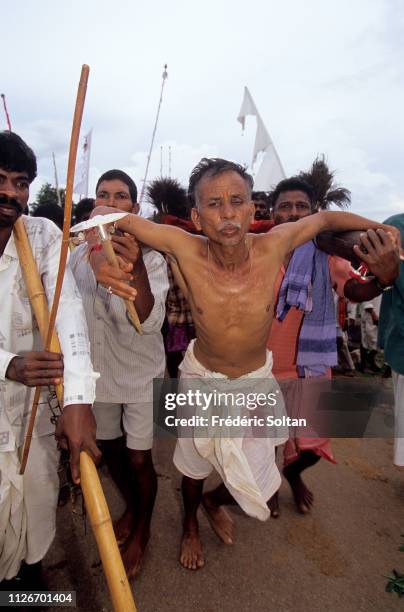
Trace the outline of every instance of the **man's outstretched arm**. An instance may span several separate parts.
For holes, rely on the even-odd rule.
[[[129,214],[116,222],[117,228],[124,232],[135,236],[138,241],[156,250],[166,253],[175,257],[177,252],[182,249],[187,242],[193,239],[191,235],[183,230],[174,226],[164,225],[153,222],[134,214]],[[91,216],[98,215],[102,215],[116,212],[116,209],[102,206],[97,206],[93,211]]]
[[[392,234],[396,244],[401,245],[400,235],[396,228],[376,222],[352,213],[333,211],[321,211],[292,223],[287,223],[281,224],[272,229],[268,237],[272,237],[277,236],[279,243],[279,248],[285,254],[293,250],[299,246],[311,240],[319,233],[325,231],[329,231],[372,230],[376,231],[381,229]]]

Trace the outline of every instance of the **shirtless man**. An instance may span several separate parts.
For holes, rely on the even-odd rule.
[[[192,171],[188,191],[193,201],[192,218],[198,230],[202,230],[203,236],[192,235],[172,226],[158,225],[134,215],[129,215],[118,222],[118,227],[153,248],[165,252],[170,259],[175,277],[190,306],[195,325],[197,338],[189,356],[199,370],[222,375],[230,379],[239,379],[263,370],[268,360],[266,345],[273,315],[274,283],[286,254],[324,230],[342,231],[351,230],[391,231],[396,241],[400,242],[395,229],[349,213],[335,212],[322,212],[293,223],[281,224],[267,234],[253,235],[247,233],[254,214],[254,204],[251,199],[252,179],[241,166],[225,160],[205,158]],[[187,569],[198,569],[205,564],[198,531],[197,510],[202,500],[204,475],[190,477],[191,467],[184,465],[182,488],[185,513],[180,562]],[[123,265],[118,272],[108,265],[99,252],[93,252],[91,260],[98,282],[110,287],[119,296],[135,299],[137,292],[126,283],[132,278],[130,265]],[[213,492],[204,497],[204,505],[213,527],[226,544],[233,542],[232,521],[222,505],[230,501],[232,497],[217,496]],[[263,456],[261,466],[270,464],[277,471],[273,456]],[[178,439],[174,461],[179,468],[178,451],[182,448]],[[113,212],[108,208],[97,208],[97,214]],[[197,460],[196,448],[189,464]],[[199,456],[200,463],[207,460]],[[359,248],[354,249],[360,257]]]

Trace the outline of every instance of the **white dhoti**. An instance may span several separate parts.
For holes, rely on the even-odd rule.
[[[188,430],[188,437],[182,436],[178,438],[174,456],[174,464],[181,473],[193,479],[205,479],[215,467],[232,496],[246,513],[261,520],[265,520],[271,515],[266,503],[278,489],[281,483],[281,477],[275,461],[275,447],[285,442],[288,437],[287,427],[283,425],[271,430],[271,438],[266,427],[243,426],[239,427],[226,426],[214,427],[207,425]],[[257,415],[264,419],[269,415],[282,419],[286,416],[281,392],[272,373],[272,354],[268,351],[265,365],[255,371],[233,380],[228,379],[225,375],[207,370],[194,356],[194,341],[192,341],[180,366],[181,376],[178,392],[186,392],[190,389],[194,392],[212,393],[219,392],[245,396],[246,402],[230,408],[231,417],[252,415],[253,411],[247,404],[247,399],[259,395],[276,397],[276,403],[263,408],[261,403]],[[218,407],[213,408],[211,404],[208,408],[198,411],[198,416],[204,417],[211,423],[213,414],[219,414]]]
[[[393,386],[394,390],[395,408],[395,427],[394,450],[394,464],[401,467],[404,467],[404,376],[398,373],[393,370],[392,373]]]
[[[56,510],[59,484],[57,472],[58,460],[58,453],[54,436],[48,435],[32,439],[29,458],[24,476],[19,475],[20,463],[17,450],[13,451],[0,452],[0,580],[15,578],[24,559],[29,565],[40,561],[45,555],[55,535],[56,527]]]

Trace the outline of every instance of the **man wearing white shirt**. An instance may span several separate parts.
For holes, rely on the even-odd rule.
[[[57,384],[64,377],[64,409],[58,423],[58,439],[67,438],[70,449],[70,458],[73,480],[79,482],[79,452],[85,449],[97,460],[100,454],[95,444],[95,423],[91,408],[94,398],[96,376],[91,365],[87,330],[81,300],[71,272],[67,267],[56,324],[63,355],[43,351],[37,325],[29,300],[13,236],[13,226],[27,205],[29,194],[29,186],[36,176],[36,158],[31,149],[13,132],[1,132],[0,137],[0,433],[0,581],[7,580],[10,588],[33,588],[35,580],[31,577],[40,578],[39,564],[54,538],[58,487],[57,467],[58,457],[50,411],[47,404],[48,386]],[[52,300],[56,282],[61,242],[61,231],[47,219],[22,217],[49,304]],[[27,467],[24,476],[19,474],[20,464],[19,457],[33,400],[33,388],[38,385],[45,387],[38,410]],[[23,561],[26,584],[13,584]]]
[[[165,369],[165,355],[161,329],[165,314],[165,304],[168,287],[167,267],[164,257],[155,250],[139,245],[133,236],[113,234],[112,242],[117,255],[132,265],[133,286],[137,292],[135,304],[142,326],[142,335],[138,334],[128,319],[124,302],[97,283],[87,259],[97,255],[98,244],[88,248],[86,243],[76,248],[72,256],[72,269],[82,297],[88,324],[94,367],[102,374],[97,383],[94,410],[97,423],[97,437],[111,475],[124,497],[127,505],[126,510],[114,527],[118,543],[123,545],[122,557],[129,578],[135,576],[140,570],[141,560],[149,538],[150,525],[157,488],[157,479],[152,460],[153,426],[153,378],[163,378]],[[96,187],[95,209],[101,205],[108,205],[125,212],[138,212],[136,185],[127,174],[119,170],[111,170],[101,175]]]

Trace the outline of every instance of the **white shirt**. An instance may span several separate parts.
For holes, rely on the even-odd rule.
[[[44,350],[38,328],[30,303],[12,233],[0,260],[0,451],[11,451],[22,444],[25,426],[32,404],[34,390],[22,384],[6,379],[6,372],[11,359],[23,351]],[[67,265],[56,322],[56,326],[64,359],[64,405],[75,404],[92,404],[95,396],[95,381],[97,377],[92,368],[88,335],[84,313],[80,296],[70,269]],[[58,268],[62,234],[55,224],[46,219],[22,216],[37,266],[50,306],[52,302]],[[50,420],[50,411],[45,399],[49,390],[45,388],[39,404],[34,432],[34,436],[47,435],[55,429]]]
[[[143,335],[139,335],[127,319],[125,303],[121,298],[111,294],[103,287],[97,283],[88,259],[87,244],[82,244],[75,249],[71,256],[71,266],[82,297],[88,324],[93,365],[102,375],[97,382],[96,402],[123,403],[151,402],[153,397],[153,378],[163,378],[165,370],[165,354],[161,330],[165,315],[165,303],[169,286],[166,261],[160,253],[148,248],[142,248],[143,259],[148,275],[151,291],[154,297],[154,305],[148,317],[142,324]]]

